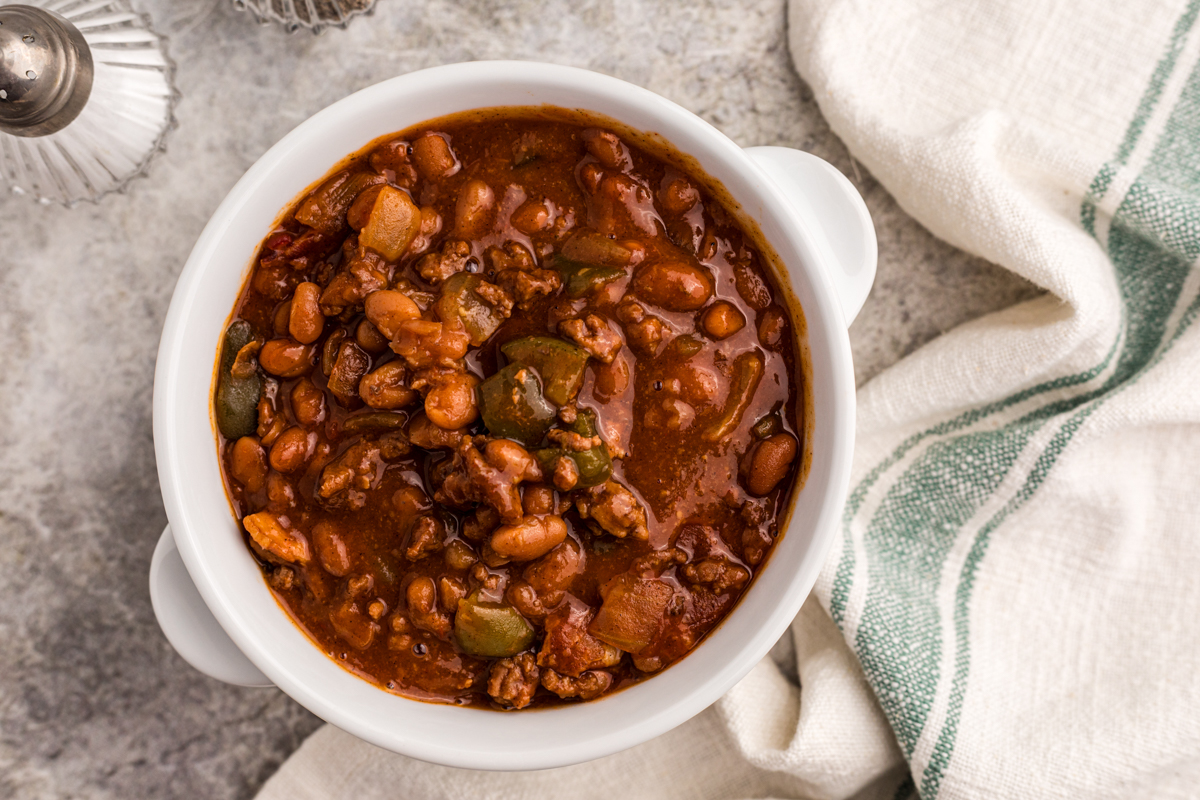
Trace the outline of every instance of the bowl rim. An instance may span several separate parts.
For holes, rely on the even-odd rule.
[[[835,291],[811,231],[767,173],[716,128],[675,103],[645,89],[597,72],[540,62],[494,61],[445,65],[393,77],[348,96],[302,122],[257,160],[225,197],[201,233],[179,277],[164,324],[156,369],[153,406],[155,448],[164,503],[181,557],[206,604],[233,641],[269,679],[316,715],[375,745],[420,759],[455,767],[508,770],[565,766],[610,754],[663,734],[711,705],[756,665],[791,623],[814,584],[837,531],[848,486],[854,435],[854,382],[848,336]],[[354,131],[353,125],[407,99],[439,96],[448,103],[486,90],[505,96],[547,96],[575,98],[567,107],[596,111],[639,130],[658,133],[718,181],[760,227],[789,273],[787,278],[804,311],[816,425],[811,429],[812,469],[767,565],[727,618],[687,657],[651,679],[599,700],[513,714],[424,703],[393,695],[343,669],[307,639],[258,578],[261,591],[232,582],[214,556],[219,538],[200,524],[212,495],[191,484],[208,479],[196,464],[215,460],[185,441],[180,425],[195,428],[195,420],[180,409],[188,400],[178,385],[201,366],[186,362],[188,348],[196,348],[197,327],[224,326],[233,302],[216,312],[201,308],[205,280],[242,215],[268,219],[259,229],[255,246],[285,203],[264,209],[266,187],[307,150],[342,146],[324,142],[360,136],[360,147],[386,132]],[[303,638],[304,646],[331,669],[378,695],[376,704],[295,649],[280,623]],[[293,181],[293,196],[356,147],[347,149]],[[506,735],[486,746],[471,738],[476,728],[496,729],[499,724]],[[719,638],[737,645],[736,653],[699,657]],[[396,131],[452,112],[420,113],[392,129]],[[535,102],[466,103],[457,110],[539,103]],[[247,252],[234,293],[239,293],[254,252]],[[400,710],[398,718],[371,711],[370,705]],[[208,379],[217,338],[209,342]],[[405,710],[384,697],[423,708]],[[768,600],[762,585],[779,586]],[[270,598],[274,613],[262,606],[263,594]],[[752,610],[758,625],[743,626]],[[779,557],[782,546],[790,542],[787,559]],[[411,722],[420,731],[398,730]]]

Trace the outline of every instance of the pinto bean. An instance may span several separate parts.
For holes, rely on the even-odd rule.
[[[545,200],[529,199],[515,210],[510,217],[510,224],[518,230],[528,235],[532,235],[548,228],[552,222],[552,216]]]
[[[660,190],[660,203],[666,213],[677,216],[682,215],[694,207],[699,200],[699,193],[685,178],[675,178]]]
[[[700,321],[701,327],[708,336],[715,340],[721,340],[729,337],[741,330],[746,324],[745,318],[735,305],[726,301],[718,301],[703,312]]]
[[[324,330],[325,318],[320,309],[318,301],[322,291],[320,286],[311,282],[303,282],[295,289],[290,308],[288,329],[293,339],[303,344],[310,344],[319,339]]]
[[[437,588],[432,578],[423,576],[415,579],[407,587],[405,597],[410,619],[417,628],[430,632],[442,639],[447,639],[452,629],[450,617],[437,609]]]
[[[586,193],[594,195],[598,192],[604,177],[604,172],[602,168],[595,163],[586,163],[579,170],[579,180],[582,187]]]
[[[703,306],[713,294],[714,283],[710,274],[702,268],[682,261],[661,261],[642,267],[634,276],[633,287],[638,296],[651,304],[670,311],[693,311]]]
[[[229,467],[231,476],[251,492],[258,492],[264,488],[267,475],[267,460],[265,451],[255,436],[244,436],[235,441],[230,451]]]
[[[394,360],[386,363],[361,378],[359,385],[359,395],[368,406],[379,409],[397,409],[410,405],[418,396],[407,384],[408,372],[401,360]]]
[[[291,304],[292,300],[287,300],[278,306],[274,313],[272,326],[274,334],[278,337],[285,337],[289,335],[289,331]]]
[[[420,174],[427,180],[436,182],[456,173],[459,169],[460,165],[449,144],[443,136],[435,133],[427,133],[412,142],[412,160]]]
[[[477,239],[485,233],[492,220],[496,204],[495,194],[490,186],[482,180],[472,179],[465,184],[459,194],[456,206],[454,236],[463,239]]]
[[[267,373],[282,378],[295,378],[310,373],[314,366],[314,347],[290,339],[271,339],[263,345],[259,353],[259,364]]]
[[[302,427],[292,427],[283,432],[271,447],[269,460],[272,468],[281,473],[290,473],[298,471],[304,467],[312,454],[315,444],[316,434],[307,432]]]
[[[373,355],[379,355],[388,349],[389,342],[369,320],[363,319],[355,329],[355,340],[364,350]]]
[[[454,539],[448,544],[443,552],[443,560],[452,569],[465,571],[477,562],[478,558],[467,543],[461,539]]]
[[[271,510],[283,512],[295,505],[295,491],[288,479],[280,473],[275,471],[270,471],[267,476],[266,489],[269,502],[268,506]]]
[[[797,441],[790,433],[778,433],[760,442],[748,451],[744,458],[745,484],[748,492],[752,495],[761,497],[770,493],[785,477],[797,453]]]
[[[313,383],[307,376],[299,380],[291,391],[291,406],[296,419],[302,426],[310,428],[320,424],[326,418],[326,406],[324,392]]]
[[[324,520],[316,524],[312,531],[312,541],[318,560],[325,570],[336,577],[343,577],[349,573],[352,566],[348,547],[343,537],[332,523]]]
[[[400,324],[409,320],[418,320],[421,316],[421,308],[405,294],[396,290],[380,290],[368,295],[365,301],[364,308],[367,319],[376,327],[381,334],[391,340],[396,338]]]
[[[479,382],[475,376],[465,373],[458,373],[443,379],[425,398],[425,412],[430,421],[443,430],[458,430],[476,420],[479,414],[476,388]]]
[[[630,369],[628,361],[624,354],[619,353],[610,364],[597,363],[593,365],[594,372],[593,395],[598,402],[607,403],[623,395],[628,386],[630,378]]]
[[[581,137],[588,152],[597,159],[604,168],[616,170],[623,170],[629,168],[632,164],[628,149],[614,133],[594,128],[588,128],[581,133]]]
[[[781,308],[773,306],[760,313],[758,321],[758,333],[759,339],[763,346],[771,350],[778,350],[783,341],[787,323],[786,316]]]
[[[542,516],[527,516],[514,524],[502,525],[493,532],[489,544],[494,553],[502,558],[514,561],[529,561],[540,557],[565,540],[567,533],[566,522],[557,515],[549,514]]]

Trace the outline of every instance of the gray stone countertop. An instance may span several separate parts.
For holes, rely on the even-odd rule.
[[[786,52],[784,0],[632,0],[615,5],[597,0],[380,0],[374,14],[318,37],[255,24],[227,0],[143,0],[178,66],[178,126],[149,171],[123,194],[72,209],[37,206],[25,197],[0,196],[0,613],[0,798],[249,798],[319,721],[279,691],[231,688],[196,673],[173,652],[154,622],[146,579],[151,553],[165,522],[156,475],[151,432],[151,391],[159,333],[177,276],[204,223],[236,180],[265,150],[306,117],[353,91],[397,74],[452,61],[504,58],[547,60],[605,72],[656,91],[697,113],[743,145],[784,144],[811,151],[841,168],[866,197],[878,230],[881,263],[874,291],[850,332],[859,384],[942,331],[1035,293],[1006,272],[941,244],[903,212],[830,131]]]

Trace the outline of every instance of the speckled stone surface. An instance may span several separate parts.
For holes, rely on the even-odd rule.
[[[151,552],[165,521],[156,476],[151,434],[151,392],[158,336],[177,275],[204,223],[233,183],[272,144],[310,114],[353,91],[396,74],[442,63],[485,58],[541,59],[599,70],[648,87],[698,113],[743,145],[780,144],[808,149],[844,170],[867,197],[879,233],[880,263],[876,289],[850,331],[860,383],[950,326],[1034,294],[1030,286],[932,239],[861,169],[827,128],[809,91],[794,72],[785,46],[784,0],[709,0],[611,3],[588,0],[380,0],[374,15],[319,37],[255,25],[228,0],[145,0],[143,6],[169,38],[182,99],[166,153],[123,195],[73,210],[38,207],[25,198],[0,196],[0,541],[0,798],[248,798],[319,721],[278,691],[237,689],[200,676],[175,655],[154,623],[146,582]]]

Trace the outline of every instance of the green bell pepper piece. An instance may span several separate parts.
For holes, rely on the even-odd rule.
[[[578,299],[591,294],[610,282],[620,279],[627,274],[625,269],[591,264],[573,260],[557,254],[552,260],[553,266],[560,271],[567,297]]]
[[[577,395],[582,385],[589,354],[581,348],[557,338],[546,336],[528,336],[506,342],[500,349],[511,362],[531,367],[537,371],[543,382],[543,393],[547,399],[559,406],[565,405]]]
[[[475,291],[486,281],[478,275],[466,272],[460,272],[446,280],[436,301],[435,306],[438,317],[445,322],[458,318],[468,333],[472,346],[480,346],[497,330],[509,315],[491,304]]]
[[[545,473],[551,474],[558,459],[565,456],[575,461],[579,474],[578,487],[589,487],[602,484],[610,478],[612,471],[612,463],[607,448],[603,444],[581,452],[568,451],[561,448],[543,448],[533,453]],[[590,409],[579,409],[575,421],[567,428],[580,435],[590,437],[597,435],[598,429],[595,412]]]
[[[534,631],[529,622],[513,607],[505,604],[482,602],[477,592],[459,601],[454,626],[456,641],[461,649],[471,655],[496,658],[513,656],[528,648],[533,641]]]
[[[516,440],[528,446],[536,445],[552,425],[556,417],[556,411],[543,395],[541,384],[535,369],[513,362],[484,381],[479,387],[483,422],[492,435]]]
[[[232,375],[231,370],[238,352],[255,338],[249,323],[244,320],[235,320],[227,329],[222,346],[217,389],[214,400],[215,418],[221,434],[231,440],[254,434],[258,424],[257,405],[262,391],[262,380],[258,372],[246,377],[239,378]]]

